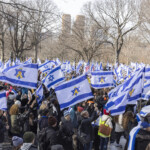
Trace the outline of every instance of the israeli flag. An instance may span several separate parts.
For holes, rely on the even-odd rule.
[[[56,95],[60,105],[60,108],[63,109],[67,107],[72,106],[83,101],[87,100],[94,97],[93,96],[93,95],[89,84],[87,79],[86,75],[81,75],[83,76],[80,76],[76,78],[69,81],[65,82],[61,84],[55,88]]]
[[[56,59],[56,63],[57,67],[59,65],[61,65],[61,60],[60,62],[59,58]]]
[[[50,71],[53,67],[54,69],[55,63],[54,61],[48,61],[44,63],[39,66],[38,69],[39,70],[43,72],[45,72]]]
[[[6,111],[7,109],[7,104],[6,95],[6,91],[0,91],[0,110]]]
[[[150,66],[149,66],[145,68],[145,73],[144,86],[142,95],[142,99],[147,100],[149,100],[150,98]]]
[[[43,86],[41,84],[36,91],[36,94],[37,98],[36,98],[38,105],[40,105],[44,97],[43,92]]]
[[[21,64],[23,65],[19,65],[11,67],[6,71],[4,73],[0,73],[0,81],[5,82],[6,82],[15,86],[17,86],[29,88],[36,89],[37,87],[38,71],[38,64],[29,64],[25,65]]]
[[[23,63],[25,64],[31,64],[32,62],[32,58],[30,58]]]
[[[4,68],[4,69],[9,68],[11,65],[11,60],[10,59],[5,63]]]
[[[92,77],[91,78],[91,86],[96,89],[98,89],[110,87],[114,87],[114,85],[113,72],[111,71],[102,71],[98,72],[94,71],[96,72],[91,72]]]
[[[111,111],[111,115],[118,115],[124,113],[127,104],[136,104],[137,100],[141,99],[141,96],[143,87],[144,75],[144,70],[145,70],[144,68],[139,71],[137,71],[135,75],[131,78],[111,91],[109,92],[109,96],[110,98],[106,105],[106,109],[110,111]]]
[[[80,69],[83,64],[83,61],[80,61],[77,66],[76,69],[76,74],[80,74]]]
[[[41,65],[41,61],[38,57],[37,62],[40,66]]]
[[[100,70],[103,70],[103,67],[101,62],[100,65]]]
[[[64,76],[63,72],[61,70],[61,66],[59,66],[50,71],[43,81],[44,85],[49,89],[53,86],[60,83],[61,82],[65,79]]]

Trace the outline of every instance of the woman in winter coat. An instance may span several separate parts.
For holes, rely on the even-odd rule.
[[[125,132],[123,133],[125,133],[125,137],[127,141],[125,145],[125,146],[124,150],[127,150],[128,142],[129,138],[129,134],[132,129],[137,125],[137,123],[135,119],[134,115],[132,111],[127,111],[123,116],[123,128]]]
[[[19,112],[19,108],[17,104],[16,104],[12,105],[12,107],[10,109],[10,113],[9,111],[10,115],[11,123],[11,132],[13,136],[20,136],[21,132],[21,129],[18,123],[17,118]]]
[[[121,147],[122,149],[122,145],[119,144],[121,136],[124,134],[124,130],[122,124],[123,119],[123,115],[122,114],[118,116],[116,116],[114,117],[115,125],[115,139],[116,141],[115,146],[117,147]]]
[[[150,142],[150,117],[150,113],[144,117],[144,121],[142,121],[148,124],[149,124],[149,127],[142,129],[144,128],[141,128],[136,136],[135,143],[135,150],[145,150]]]

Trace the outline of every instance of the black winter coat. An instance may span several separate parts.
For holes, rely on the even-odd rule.
[[[141,129],[140,130],[136,136],[135,146],[135,150],[145,150],[147,146],[150,142],[150,131],[145,130]]]
[[[89,118],[82,118],[81,123],[80,129],[81,131],[82,132],[89,136],[91,141],[92,139],[93,141],[93,128],[91,122],[93,122],[97,117],[97,115],[95,111],[94,111],[91,117]]]
[[[70,118],[70,121],[65,120],[63,116],[62,118],[62,125],[60,127],[61,143],[63,146],[65,150],[72,150],[72,137],[74,133],[73,130],[74,127],[72,122]]]
[[[38,150],[36,146],[34,145],[30,145],[32,146],[28,149],[31,150]]]
[[[4,142],[4,135],[5,129],[6,131],[5,125],[1,118],[0,119],[0,143]]]
[[[39,121],[39,129],[42,130],[44,128],[48,127],[48,117],[44,116],[42,116]]]
[[[55,145],[59,144],[59,131],[58,131],[54,128],[50,126],[46,129],[46,143],[48,148],[51,149],[49,148],[53,145]]]

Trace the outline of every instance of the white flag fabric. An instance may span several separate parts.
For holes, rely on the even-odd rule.
[[[98,89],[110,87],[114,87],[114,82],[113,75],[114,75],[112,71],[98,71],[100,72],[95,71],[93,72],[91,72],[92,77],[91,78],[91,86],[96,89]]]
[[[108,101],[106,105],[106,109],[110,111],[111,113],[111,115],[118,115],[124,113],[125,109],[126,109],[126,105],[131,104],[136,104],[137,100],[141,99],[142,92],[143,88],[144,74],[145,68],[143,68],[135,73],[134,76],[133,76],[125,82],[117,87],[111,91],[109,92],[109,96],[110,96]]]
[[[39,64],[38,70],[39,70],[43,72],[45,72],[50,71],[53,67],[54,69],[55,63],[54,61],[48,61],[44,63],[40,65]]]
[[[28,65],[20,64],[22,65],[13,66],[9,68],[9,69],[2,73],[0,73],[0,81],[5,82],[6,82],[15,86],[18,86],[23,87],[36,89],[37,88],[38,72],[38,64],[26,64]]]
[[[86,75],[81,75],[83,76],[80,76],[76,78],[69,81],[63,83],[56,87],[55,86],[55,90],[57,97],[58,100],[60,105],[60,108],[63,109],[65,108],[76,104],[89,99],[94,97],[93,96],[93,95],[88,81]]]
[[[144,86],[142,95],[142,99],[147,100],[149,100],[150,98],[150,66],[149,66],[145,68],[145,73],[144,82]]]

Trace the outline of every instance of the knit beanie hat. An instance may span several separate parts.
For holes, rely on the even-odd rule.
[[[78,106],[77,109],[79,113],[80,111],[80,113],[85,109],[82,107]]]
[[[104,109],[103,111],[105,115],[110,115],[110,113],[106,111],[108,110]]]
[[[34,141],[35,136],[33,132],[25,132],[23,136],[23,139],[24,143],[32,143],[33,139]]]
[[[65,116],[70,115],[70,112],[67,110],[65,110],[64,113],[64,117],[67,117]]]
[[[52,126],[57,123],[57,121],[55,117],[52,116],[48,118],[48,123],[51,127]]]
[[[17,147],[18,146],[22,144],[23,144],[23,139],[19,137],[15,136],[12,137],[13,146]]]

